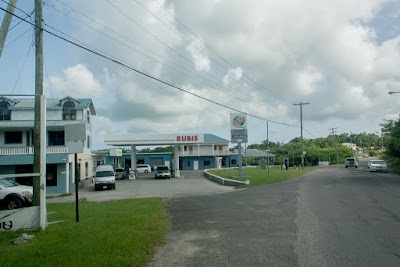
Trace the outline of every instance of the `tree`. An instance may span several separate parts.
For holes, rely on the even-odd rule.
[[[399,118],[391,120],[386,120],[382,125],[381,123],[382,128],[382,132],[384,136],[384,140],[383,141],[386,147],[386,153],[390,156],[397,158],[400,157],[400,122]]]

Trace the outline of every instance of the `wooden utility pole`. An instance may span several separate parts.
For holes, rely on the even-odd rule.
[[[4,15],[2,24],[0,30],[0,57],[1,57],[4,46],[4,45],[12,18],[12,14],[13,14],[15,9],[17,0],[10,0],[8,4],[7,11]]]
[[[35,65],[35,95],[34,128],[34,152],[33,173],[41,173],[41,177],[45,173],[46,169],[45,163],[41,157],[42,152],[46,155],[42,148],[46,149],[45,144],[42,144],[41,136],[46,134],[42,133],[43,129],[42,125],[45,125],[45,114],[42,114],[41,109],[41,98],[43,95],[43,37],[42,0],[35,0],[35,44],[36,48]],[[33,180],[33,206],[40,206],[41,200],[41,186],[40,179],[35,177]]]
[[[300,115],[301,131],[301,156],[300,154],[301,159],[301,163],[302,169],[304,166],[304,159],[303,142],[303,122],[302,109],[303,105],[306,105],[310,103],[306,102],[301,102],[299,103],[295,103],[292,105],[299,105],[300,107]]]
[[[339,156],[337,142],[336,137],[336,133],[337,127],[333,128],[327,129],[332,132],[331,133],[333,139],[335,143],[336,157],[337,163],[339,166]]]

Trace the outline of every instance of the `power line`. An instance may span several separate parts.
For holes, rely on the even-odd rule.
[[[170,62],[184,70],[189,72],[195,75],[195,76],[190,75],[179,70],[171,66],[164,62],[159,61],[159,60],[144,53],[126,44],[103,32],[98,30],[90,25],[67,14],[59,10],[53,5],[45,4],[47,6],[62,14],[72,20],[74,20],[80,23],[120,44],[129,48],[138,53],[159,63],[167,65],[168,67],[175,71],[191,78],[196,81],[201,83],[212,89],[216,89],[203,81],[195,77],[197,74],[193,71],[181,66],[178,64],[168,59],[165,59]],[[158,54],[153,51],[146,48],[141,45],[116,31],[81,12],[66,4],[59,0],[55,0],[65,6],[84,17],[110,30],[128,40],[151,52],[164,59],[164,57]],[[250,96],[235,88],[229,86],[229,88],[235,91],[248,100],[254,102],[263,107],[266,105],[263,103],[256,98]],[[225,88],[214,82],[205,78],[206,77],[200,77],[210,83],[224,90]],[[209,74],[215,79],[219,81],[219,79],[213,75]],[[220,91],[226,93],[232,93],[229,91]]]
[[[10,94],[12,95],[17,85],[20,78],[28,57],[30,53],[32,47],[34,43],[33,39],[30,45],[24,61],[17,78],[15,82],[11,92]]]
[[[192,31],[181,21],[170,12],[160,3],[157,0],[153,0],[158,4],[172,17],[190,33],[206,47],[215,54],[227,64],[232,68],[235,69],[236,67],[228,61],[213,49],[208,45]],[[270,92],[258,83],[243,73],[243,76],[253,83],[252,87],[256,88],[253,84],[257,85],[262,92],[265,93],[264,90],[270,94],[271,95],[278,99],[284,100],[284,99]],[[199,51],[203,53],[202,51],[198,49]],[[214,59],[213,62],[217,62]],[[217,64],[221,66],[223,66],[218,63]],[[138,2],[137,0],[134,1]]]
[[[31,27],[29,28],[24,32],[14,39],[8,43],[4,46],[4,50],[6,48],[13,43],[23,36],[33,28]]]
[[[45,32],[64,41],[69,43],[82,49],[93,54],[110,61],[127,69],[141,75],[153,80],[181,91],[196,97],[203,100],[225,108],[233,111],[241,113],[245,113],[249,116],[262,120],[281,125],[292,127],[297,127],[299,126],[292,125],[285,123],[279,122],[258,116],[253,114],[247,113],[243,111],[215,101],[202,96],[191,92],[161,79],[134,68],[124,63],[101,53],[88,48],[82,45],[67,39],[61,36],[46,29],[40,28]],[[19,16],[12,13],[12,15],[36,27],[37,26]],[[2,11],[9,12],[1,7],[0,8]]]

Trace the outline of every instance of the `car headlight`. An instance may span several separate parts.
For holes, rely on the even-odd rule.
[[[32,193],[28,191],[25,191],[21,192],[24,197],[27,198],[31,197],[32,195]]]

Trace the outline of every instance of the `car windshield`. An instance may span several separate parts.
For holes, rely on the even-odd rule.
[[[167,166],[160,166],[156,168],[158,169],[156,170],[160,171],[165,170],[169,170]]]
[[[7,188],[10,187],[18,186],[20,184],[14,183],[16,182],[12,182],[6,179],[0,179],[0,185]]]
[[[116,173],[120,173],[123,172],[123,169],[116,169],[115,171]]]
[[[378,161],[372,161],[372,164],[385,164],[385,162],[380,160]]]
[[[96,172],[96,177],[105,177],[112,176],[114,175],[112,171],[98,171],[100,172]]]

